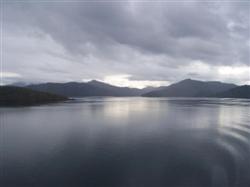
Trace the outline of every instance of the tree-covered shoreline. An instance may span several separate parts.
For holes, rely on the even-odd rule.
[[[58,102],[64,101],[68,100],[68,98],[64,96],[49,93],[45,92],[36,91],[26,88],[17,87],[13,86],[1,86],[0,89],[0,106],[27,106],[44,104]]]

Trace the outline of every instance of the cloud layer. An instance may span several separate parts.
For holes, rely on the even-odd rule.
[[[58,81],[56,82],[79,81],[89,79],[109,80],[122,77],[128,85],[141,87],[146,85],[167,84],[185,78],[228,81],[240,84],[250,83],[250,2],[201,2],[197,1],[187,2],[144,2],[136,1],[106,2],[97,1],[89,2],[38,2],[26,1],[24,2],[7,2],[3,4],[3,70],[14,77],[4,76],[4,82],[18,81],[35,82]]]

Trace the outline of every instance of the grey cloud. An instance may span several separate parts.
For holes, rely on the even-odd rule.
[[[64,47],[66,54],[59,54],[49,51],[44,53],[54,56],[54,60],[59,58],[78,65],[75,67],[84,67],[82,65],[88,65],[88,70],[92,68],[93,76],[97,77],[101,77],[108,73],[113,73],[117,72],[132,75],[131,79],[145,80],[172,80],[176,74],[182,74],[181,70],[176,68],[180,66],[184,66],[198,60],[210,65],[225,65],[242,64],[249,65],[249,46],[247,46],[247,40],[249,41],[250,24],[249,17],[249,3],[237,3],[223,2],[213,3],[208,1],[204,2],[180,3],[182,2],[170,3],[162,2],[154,3],[150,2],[146,3],[127,1],[109,3],[105,2],[41,3],[33,3],[29,1],[26,3],[5,3],[4,8],[5,31],[9,36],[18,35],[27,35],[27,33],[36,33],[38,38],[44,35],[50,36],[55,42]],[[92,75],[84,68],[78,77]],[[51,68],[51,70],[60,73],[65,76],[64,70],[58,70]],[[70,75],[73,80],[77,77]],[[150,59],[150,62],[144,59]],[[191,76],[196,74],[188,74]]]

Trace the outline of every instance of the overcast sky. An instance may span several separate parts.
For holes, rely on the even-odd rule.
[[[217,2],[201,1],[157,2],[143,1],[107,1],[103,2],[95,0],[86,2],[82,1],[67,2],[59,1],[6,1],[1,3],[2,45],[2,75],[4,84],[18,81],[31,82],[53,82],[84,81],[95,79],[122,86],[142,87],[150,85],[166,85],[187,78],[203,80],[214,80],[230,82],[241,84],[250,84],[250,2],[244,1],[225,1]]]

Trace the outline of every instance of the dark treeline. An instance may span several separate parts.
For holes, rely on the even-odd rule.
[[[13,86],[1,86],[0,89],[0,106],[20,106],[33,105],[49,103],[54,102],[64,101],[68,99],[67,97],[59,95],[43,92],[36,91],[26,88],[17,87]]]

